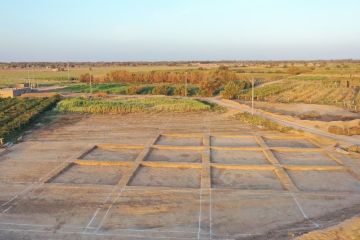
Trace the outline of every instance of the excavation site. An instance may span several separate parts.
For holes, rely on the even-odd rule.
[[[181,113],[110,115],[58,114],[50,124],[38,128],[27,134],[21,142],[0,153],[0,239],[275,239],[292,239],[302,234],[332,226],[359,213],[360,209],[360,163],[357,155],[337,152],[329,140],[304,134],[283,133],[255,128],[240,122],[227,113],[220,114],[208,112],[199,114]]]

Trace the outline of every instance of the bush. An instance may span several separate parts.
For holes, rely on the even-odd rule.
[[[90,82],[90,77],[91,75],[91,80],[94,81],[95,81],[94,76],[89,74],[90,73],[87,73],[80,75],[80,79],[79,77],[80,82],[86,83]]]
[[[307,72],[306,70],[300,68],[295,66],[292,66],[287,69],[287,73],[293,75],[297,75]]]
[[[228,99],[234,99],[238,97],[239,93],[240,90],[238,85],[233,81],[231,81],[224,87],[224,91],[222,93],[222,97]]]
[[[127,93],[127,94],[131,95],[135,95],[140,93],[141,92],[143,87],[142,86],[132,85],[134,86],[129,86]]]
[[[347,151],[358,153],[360,153],[360,146],[356,145],[354,145],[349,147],[348,146]]]
[[[338,135],[346,135],[346,131],[341,127],[337,126],[329,126],[328,128],[328,132]]]
[[[360,135],[360,128],[359,126],[356,126],[348,128],[348,133],[346,134],[351,136],[354,135]]]
[[[239,97],[243,90],[249,88],[251,85],[251,83],[247,81],[229,81],[225,86],[223,91],[222,92],[222,96],[227,99],[234,99]]]
[[[219,78],[210,78],[210,79],[202,81],[200,86],[201,88],[201,92],[203,96],[213,96],[217,89],[218,90],[223,84],[223,80]]]
[[[174,89],[174,88],[168,85],[157,85],[159,86],[155,86],[152,91],[152,94],[157,95],[165,95],[169,96],[173,95]]]
[[[176,86],[174,90],[174,95],[179,96],[185,96],[185,87],[182,85],[178,86]]]
[[[307,120],[306,119],[310,120],[314,120],[319,119],[321,118],[321,114],[317,113],[319,112],[313,111],[308,111],[310,112],[306,112],[299,115],[299,118],[303,120]]]
[[[346,135],[350,136],[355,135],[360,135],[360,126],[355,126],[347,128],[343,128],[338,126],[331,126],[328,128],[328,132],[339,135]]]

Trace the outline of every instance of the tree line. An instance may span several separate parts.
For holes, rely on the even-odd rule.
[[[220,67],[215,70],[202,70],[180,71],[161,71],[139,72],[131,72],[124,70],[113,71],[109,73],[104,77],[95,77],[87,73],[80,76],[80,82],[90,83],[90,77],[94,83],[132,83],[155,84],[159,83],[178,84],[186,84],[199,86],[202,90],[202,95],[210,96],[219,91],[229,82],[235,81],[239,78],[236,72]]]

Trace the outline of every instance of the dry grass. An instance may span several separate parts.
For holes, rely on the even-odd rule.
[[[257,115],[253,115],[249,113],[245,112],[244,113],[240,113],[236,115],[235,114],[235,118],[245,123],[255,127],[263,128],[269,130],[273,130],[281,132],[286,133],[293,131],[294,129],[290,127],[283,126],[275,122],[269,120]]]

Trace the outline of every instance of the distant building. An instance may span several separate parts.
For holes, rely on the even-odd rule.
[[[51,71],[56,72],[66,71],[67,70],[63,67],[55,67],[57,68],[52,68]]]
[[[31,87],[30,84],[31,83],[20,83],[16,84],[16,88],[15,86],[16,89],[27,88]]]
[[[0,90],[0,97],[3,98],[11,97],[11,98],[15,97],[20,96],[25,93],[29,93],[31,92],[31,88],[19,88],[21,89],[13,88],[5,88]]]
[[[22,84],[18,84],[17,83],[16,88],[8,88],[0,89],[0,98],[4,98],[11,97],[11,98],[21,96],[22,94],[29,93],[37,91],[31,88],[29,83],[24,83]]]

